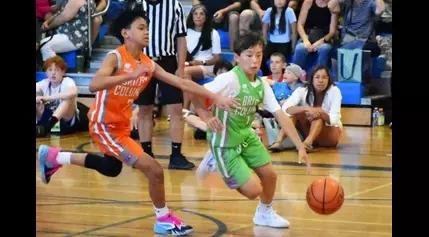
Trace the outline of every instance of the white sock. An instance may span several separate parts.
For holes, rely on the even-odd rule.
[[[166,206],[162,208],[156,208],[154,205],[155,213],[157,218],[167,215],[169,213],[169,209]]]
[[[56,159],[58,163],[62,165],[66,165],[71,164],[71,154],[73,153],[69,152],[59,152]]]
[[[258,204],[257,210],[260,212],[265,212],[272,208],[272,203],[268,204],[264,204],[260,202],[262,201],[259,201],[259,206]]]

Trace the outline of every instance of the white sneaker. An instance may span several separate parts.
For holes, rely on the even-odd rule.
[[[276,211],[271,207],[265,210],[263,210],[258,205],[255,215],[253,219],[253,221],[256,225],[263,226],[267,226],[277,228],[288,228],[290,224],[289,221],[288,221],[276,213]]]
[[[208,172],[216,172],[217,170],[217,165],[216,160],[213,155],[210,149],[204,156],[203,160],[201,162],[198,167],[196,171],[197,178],[202,179],[203,179]]]

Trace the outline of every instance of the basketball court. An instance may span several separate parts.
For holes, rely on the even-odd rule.
[[[194,171],[167,170],[171,144],[168,135],[168,121],[158,121],[154,131],[153,150],[157,159],[164,168],[165,185],[167,205],[180,217],[195,228],[194,236],[247,236],[270,237],[367,237],[392,236],[392,131],[386,127],[371,128],[365,127],[345,127],[338,150],[320,149],[308,155],[313,163],[312,175],[306,175],[305,166],[298,164],[298,157],[296,151],[288,151],[272,154],[273,164],[278,174],[277,189],[274,198],[274,207],[279,214],[289,220],[291,224],[290,229],[278,229],[255,226],[252,221],[258,201],[245,199],[237,192],[228,189],[218,175],[212,175],[205,181],[198,181]],[[149,198],[146,178],[140,171],[124,166],[121,174],[116,178],[105,177],[93,170],[72,166],[63,167],[53,177],[48,186],[41,182],[36,150],[36,236],[131,236],[156,236],[153,231],[154,218],[153,207]],[[317,214],[308,207],[306,200],[306,191],[312,181],[326,176],[339,180],[344,188],[345,200],[341,209],[334,214],[327,216]],[[87,132],[75,135],[58,137],[53,135],[49,138],[36,139],[36,149],[41,144],[60,146],[69,151],[92,152],[99,152],[98,148],[91,143]],[[184,156],[198,165],[208,148],[206,141],[193,140],[192,129],[186,125],[183,149]]]

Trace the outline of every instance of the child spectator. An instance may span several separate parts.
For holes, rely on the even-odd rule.
[[[287,0],[274,0],[272,7],[268,8],[265,13],[264,17],[262,18],[263,26],[263,33],[266,44],[263,55],[263,58],[261,68],[263,75],[269,75],[269,70],[266,63],[273,53],[278,52],[283,54],[287,59],[292,53],[295,48],[297,38],[297,34],[296,17],[294,12],[292,8],[287,7]]]
[[[80,130],[88,124],[85,111],[79,111],[77,99],[78,90],[73,80],[69,77],[64,77],[67,67],[63,59],[59,56],[55,56],[44,62],[44,69],[48,77],[48,78],[36,83],[36,137],[43,137],[50,133],[51,129],[59,122],[60,133],[64,134],[73,133]]]

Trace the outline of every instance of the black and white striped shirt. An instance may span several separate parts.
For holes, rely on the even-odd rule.
[[[144,53],[150,57],[171,56],[176,56],[176,37],[185,37],[187,32],[185,15],[182,4],[177,0],[160,0],[156,1],[144,0],[142,5],[149,19],[149,33],[150,41],[148,47],[144,49]]]

